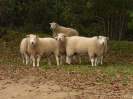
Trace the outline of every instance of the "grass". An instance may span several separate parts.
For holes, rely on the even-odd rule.
[[[116,41],[118,42],[114,41],[110,41],[109,44],[109,48],[110,50],[123,53],[123,52],[126,53],[133,53],[133,42],[129,41]]]
[[[133,66],[130,64],[124,65],[126,64],[123,64],[119,65],[121,64],[116,65],[118,64],[112,65],[114,64],[109,64],[105,66],[106,65],[102,66],[99,66],[93,67],[89,65],[84,65],[80,64],[82,65],[65,65],[60,68],[62,68],[66,71],[74,72],[72,71],[76,72],[85,73],[91,74],[94,73],[95,75],[95,72],[99,71],[103,71],[101,72],[109,76],[114,76],[118,73],[121,73],[125,75],[125,76],[129,75],[133,75]]]
[[[54,65],[54,66],[43,65],[40,67],[46,70],[59,69],[61,69],[67,73],[74,74],[72,73],[77,73],[83,75],[88,75],[91,77],[89,78],[94,78],[95,80],[94,82],[101,84],[110,84],[114,82],[114,81],[119,83],[125,86],[126,86],[131,83],[133,83],[132,77],[130,80],[130,78],[128,78],[133,76],[133,65],[131,64],[110,64],[99,66],[93,67],[89,65],[86,65],[83,64],[79,65],[65,65],[58,67]]]
[[[73,72],[73,71],[83,73],[94,73],[98,70],[102,71],[105,74],[109,76],[113,76],[117,74],[118,73],[123,73],[125,75],[133,75],[133,65],[131,64],[126,63],[124,64],[125,63],[121,64],[108,64],[100,66],[95,66],[93,67],[89,64],[91,63],[86,64],[74,65],[65,65],[57,67],[56,65],[50,66],[49,67],[46,61],[46,60],[43,59],[43,61],[41,61],[41,68],[45,69],[49,69],[60,68],[66,70],[64,71],[68,71]],[[12,56],[5,55],[4,57],[3,55],[3,59],[1,56],[0,60],[0,64],[4,64],[9,65],[19,66],[23,65],[22,61],[19,55],[10,55]]]
[[[50,71],[58,69],[62,70],[67,73],[69,72],[70,73],[78,73],[82,75],[88,75],[93,78],[94,76],[97,83],[103,83],[110,84],[111,82],[116,80],[116,78],[117,80],[119,75],[121,79],[122,80],[118,81],[124,85],[128,85],[128,83],[133,83],[130,79],[127,78],[130,77],[133,75],[133,65],[131,64],[109,64],[98,66],[93,67],[89,64],[72,65],[65,65],[57,67],[56,65],[49,66],[45,60],[43,60],[42,62],[41,60],[40,68],[43,70],[48,71],[46,70]],[[0,65],[6,65],[11,66],[13,70],[18,69],[16,68],[26,67],[24,68],[31,67],[32,69],[32,66],[27,66],[23,64],[21,58],[13,58],[10,56],[5,58],[0,58]]]

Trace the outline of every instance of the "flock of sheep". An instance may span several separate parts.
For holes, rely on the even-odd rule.
[[[32,63],[33,65],[33,67],[38,66],[39,66],[39,63],[42,56],[46,56],[48,60],[49,65],[51,65],[51,56],[54,55],[56,60],[56,64],[59,65],[60,65],[64,64],[63,59],[67,59],[65,60],[67,64],[71,64],[73,62],[70,60],[74,59],[78,60],[81,64],[81,57],[79,56],[83,55],[88,54],[90,59],[91,63],[92,66],[96,66],[99,64],[103,64],[103,57],[107,51],[107,45],[108,37],[103,36],[85,37],[79,36],[79,32],[76,30],[72,28],[67,28],[58,24],[54,22],[52,22],[51,24],[50,22],[50,27],[53,33],[53,37],[48,37],[42,38],[34,34],[30,34],[23,38],[20,45],[20,52],[22,56],[23,60],[23,63],[26,63],[26,66],[28,63]]]

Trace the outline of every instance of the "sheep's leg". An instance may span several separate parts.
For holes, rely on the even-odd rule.
[[[91,58],[91,65],[94,66],[94,60],[95,62],[94,58]]]
[[[60,63],[62,66],[63,62],[63,56],[61,54],[60,59]]]
[[[66,63],[69,63],[69,58],[70,57],[66,56]]]
[[[74,53],[73,49],[72,49],[68,47],[66,49],[66,62],[67,64],[71,64],[71,58],[73,58],[72,55],[73,57]]]
[[[26,66],[28,63],[28,56],[26,54]]]
[[[102,66],[103,62],[103,56],[101,56],[100,59],[100,63]]]
[[[100,62],[100,57],[98,55],[97,60],[97,64],[101,63]]]
[[[33,67],[35,67],[35,58],[32,54],[31,58],[33,63]]]
[[[94,65],[95,61],[95,60],[93,56],[91,55],[90,54],[91,65],[94,66],[95,64]]]
[[[71,64],[71,61],[70,56],[67,56],[66,58],[66,62],[67,64]]]
[[[37,60],[37,67],[39,67],[39,65],[41,57],[42,56],[38,55]]]
[[[29,56],[28,55],[24,56],[26,57],[26,66],[29,62]]]
[[[97,66],[97,64],[98,58],[95,58],[94,63],[95,66]]]
[[[32,59],[30,55],[29,58],[29,63],[32,64]]]
[[[55,55],[57,66],[59,66],[59,59],[58,55]]]
[[[88,51],[89,58],[90,56],[91,64],[93,67],[95,64],[94,65],[95,61],[94,54],[92,52],[90,55]]]
[[[23,58],[24,58],[23,62],[27,64],[26,65],[28,64],[29,60],[29,58],[27,54],[25,53],[24,52]]]

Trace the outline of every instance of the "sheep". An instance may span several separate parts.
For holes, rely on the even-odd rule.
[[[109,39],[109,37],[103,36],[98,36],[98,38],[104,41],[104,45],[105,45],[104,49],[104,53],[107,53],[108,48],[107,47],[107,42]]]
[[[103,63],[103,58],[105,54],[106,54],[108,49],[107,46],[107,41],[110,39],[108,37],[102,36],[98,36],[99,40],[102,40],[103,44],[103,49],[100,51],[102,51],[100,56],[99,54],[98,60],[97,63],[98,61],[97,65],[100,61],[101,66]]]
[[[76,30],[72,28],[68,28],[60,25],[54,22],[48,24],[50,24],[51,31],[52,30],[54,38],[56,36],[57,36],[58,33],[62,33],[69,37],[70,36],[75,36],[79,35],[79,32]]]
[[[91,38],[76,36],[74,36],[72,37],[67,38],[66,54],[67,53],[66,61],[69,65],[71,62],[70,57],[76,53],[81,54],[87,54],[88,53],[91,60],[91,62],[92,66],[97,65],[93,63],[97,63],[95,61],[95,56],[96,58],[94,50],[96,49],[92,46],[94,46],[95,38]],[[96,39],[97,41],[97,38]]]
[[[25,64],[27,65],[29,61],[29,56],[27,52],[28,42],[27,43],[27,38],[23,38],[20,44],[20,52],[22,57],[23,63],[27,63]]]
[[[58,60],[59,52],[58,45],[57,41],[53,38],[41,38],[36,35],[32,34],[28,34],[30,35],[27,35],[27,39],[28,43],[27,51],[30,55],[33,63],[33,67],[35,67],[35,61],[37,57],[37,67],[39,67],[39,63],[41,58],[44,54],[47,55],[49,55],[54,54],[55,56],[57,65],[59,65],[59,58]]]
[[[88,37],[74,36],[70,37],[66,37],[64,36],[65,37],[64,40],[66,40],[66,55],[67,55],[66,59],[66,63],[71,64],[71,58],[70,60],[71,56],[73,56],[75,54],[88,54],[90,58],[91,62],[92,67],[93,66],[95,65],[96,67],[97,63],[97,57],[101,55],[103,51],[104,47],[103,49],[103,40],[99,39],[98,36],[89,38]],[[61,37],[62,35],[62,39],[63,41],[63,35],[65,34],[60,34]]]
[[[60,33],[56,35],[58,36],[54,38],[56,38],[56,39],[59,43],[60,55],[61,59],[60,60],[62,64],[62,56],[66,56],[66,42],[67,44],[66,36],[62,33]],[[78,57],[79,59],[80,64],[81,63],[81,59]],[[73,57],[71,58],[75,58],[77,57]]]
[[[25,64],[26,62],[26,66],[28,63],[31,63],[30,52],[29,54],[27,50],[28,44],[27,38],[23,38],[21,41],[20,46],[20,53],[22,57],[23,63]],[[49,55],[45,55],[46,58],[47,56],[48,64],[51,65],[51,59],[50,61],[51,56]]]
[[[54,38],[58,41],[59,50],[60,62],[61,66],[63,63],[63,57],[67,56],[66,55],[66,40],[64,40],[66,36],[62,33],[61,33],[57,34],[58,35]]]
[[[66,36],[62,33],[60,33],[58,34],[57,35],[55,38],[58,42],[59,46],[60,60],[60,64],[64,63],[63,62],[63,58],[66,59],[63,57],[66,57]],[[79,57],[78,56],[79,60],[80,64],[81,62],[81,61]],[[75,58],[77,57],[72,57]]]

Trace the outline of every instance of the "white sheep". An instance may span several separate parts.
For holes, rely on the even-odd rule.
[[[25,64],[27,65],[29,61],[29,56],[27,52],[28,43],[27,38],[23,38],[20,44],[20,52],[22,57],[23,63],[27,63]]]
[[[31,61],[30,53],[28,53],[28,42],[27,38],[23,38],[20,44],[20,54],[21,54],[24,65],[26,62],[26,66],[30,61],[31,64],[32,59]],[[46,58],[47,56],[48,64],[51,65],[51,58],[50,60],[51,56],[52,55],[45,55]]]
[[[102,36],[98,36],[98,39],[103,42],[103,48],[101,49],[101,53],[99,53],[98,59],[97,63],[98,61],[97,65],[99,62],[102,66],[103,62],[103,58],[105,54],[106,54],[108,49],[107,44],[107,43],[109,39],[108,37]]]
[[[58,33],[60,34],[56,34],[58,35],[54,38],[58,41],[59,49],[60,62],[61,66],[63,63],[63,59],[66,59],[63,57],[66,57],[66,40],[64,40],[66,36],[62,33]]]
[[[93,63],[95,63],[95,59],[96,57],[94,51],[95,50],[93,46],[94,46],[94,43],[93,43],[95,39],[93,41],[92,38],[82,37],[78,36],[74,36],[72,37],[67,38],[67,43],[66,50],[67,56],[66,61],[69,65],[71,63],[71,59],[70,61],[71,56],[75,54],[75,53],[80,54],[89,54],[89,56],[91,60],[92,66],[97,65]]]
[[[59,61],[58,57],[59,53],[58,45],[57,41],[53,38],[41,38],[36,35],[32,34],[28,35],[27,36],[28,43],[28,47],[27,51],[30,55],[33,63],[33,67],[35,67],[35,60],[37,57],[37,66],[39,66],[39,63],[41,58],[45,53],[45,55],[49,55],[54,54],[55,56],[57,65],[59,65]]]
[[[71,57],[75,54],[88,54],[91,60],[91,62],[92,66],[97,65],[97,57],[101,55],[103,51],[104,47],[103,49],[103,40],[102,40],[97,37],[90,37],[92,38],[78,36],[66,37],[65,36],[63,37],[64,34],[60,34],[60,40],[62,37],[62,41],[63,39],[66,40],[66,53],[67,57],[66,58],[66,62],[69,64],[71,64]]]
[[[53,33],[54,38],[56,36],[57,36],[58,33],[62,33],[69,37],[70,36],[75,36],[79,35],[79,32],[76,30],[72,28],[68,28],[60,25],[54,22],[52,22],[51,24],[50,22],[50,27]]]
[[[108,47],[107,48],[107,43],[109,39],[109,37],[103,36],[98,36],[99,39],[104,41],[104,45],[105,45],[104,49],[104,53],[107,53]]]
[[[57,34],[58,35],[54,38],[58,41],[59,46],[60,60],[60,64],[64,63],[63,62],[63,59],[67,58],[66,57],[66,45],[67,41],[66,40],[66,36],[62,33],[61,33]],[[77,57],[74,56],[72,57],[76,60]],[[81,64],[81,60],[80,59],[78,55],[79,61]]]

